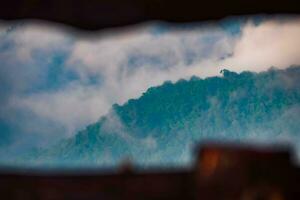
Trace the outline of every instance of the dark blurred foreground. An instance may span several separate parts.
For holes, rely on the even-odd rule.
[[[128,167],[117,173],[104,174],[99,172],[94,172],[79,174],[78,173],[56,174],[20,173],[4,171],[0,172],[0,199],[54,199],[52,200],[67,199],[77,200],[86,199],[196,199],[217,200],[221,199],[236,200],[275,200],[300,199],[300,171],[298,167],[292,165],[290,152],[286,149],[265,149],[241,146],[219,145],[206,145],[201,148],[197,161],[192,169],[188,170],[167,171],[163,170],[140,172],[132,170]]]
[[[31,19],[38,19],[62,23],[83,29],[92,30],[97,30],[110,27],[124,26],[152,20],[160,20],[179,23],[186,22],[196,22],[210,20],[218,20],[230,16],[261,14],[287,14],[294,15],[300,13],[299,1],[295,0],[280,0],[276,1],[272,0],[227,0],[225,1],[211,0],[124,0],[2,0],[0,4],[0,19],[8,20]]]

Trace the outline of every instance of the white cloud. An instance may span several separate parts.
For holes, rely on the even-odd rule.
[[[221,28],[213,26],[185,29],[170,29],[158,34],[153,34],[152,30],[158,27],[154,24],[140,26],[135,29],[127,30],[116,33],[110,32],[103,33],[97,37],[88,38],[60,30],[48,25],[38,24],[18,27],[6,36],[15,43],[14,49],[0,52],[0,58],[8,60],[1,70],[11,78],[7,81],[14,87],[25,85],[33,85],[47,73],[41,62],[36,62],[32,56],[34,51],[44,51],[44,62],[46,63],[51,54],[55,53],[62,49],[70,54],[65,67],[67,69],[76,71],[81,79],[75,81],[71,81],[66,85],[53,91],[44,90],[29,94],[13,94],[9,103],[17,108],[31,112],[43,119],[61,125],[67,130],[61,137],[69,136],[90,123],[94,122],[107,112],[113,103],[124,103],[130,98],[138,98],[148,87],[159,85],[168,80],[176,81],[181,78],[187,78],[193,75],[204,77],[218,75],[221,69],[225,68],[236,71],[250,70],[255,71],[265,70],[272,66],[283,68],[295,64],[300,64],[299,52],[300,48],[300,23],[299,19],[282,21],[267,20],[257,26],[250,22],[246,23],[241,30],[241,35],[231,35]],[[96,84],[88,84],[91,77],[101,80]],[[7,26],[3,25],[0,29],[7,30]]]
[[[44,51],[45,53],[49,53],[58,49],[65,48],[67,47],[67,45],[73,38],[71,34],[66,37],[66,32],[62,29],[56,28],[52,25],[45,23],[38,22],[34,23],[25,22],[18,24],[18,23],[8,26],[8,25],[0,27],[0,31],[5,38],[5,40],[13,43],[13,48],[9,49],[12,51],[0,52],[3,53],[10,53],[14,58],[19,60],[23,62],[34,62],[32,56],[34,51]]]
[[[64,126],[67,131],[62,135],[68,136],[72,135],[77,131],[79,127],[81,128],[92,122],[96,121],[99,117],[107,112],[107,108],[111,106],[110,102],[107,102],[105,97],[103,95],[106,93],[101,92],[101,89],[97,87],[86,87],[77,83],[72,83],[67,87],[58,91],[54,92],[43,92],[31,95],[26,97],[20,98],[15,98],[10,102],[23,109],[25,108],[38,116],[43,119],[56,122]]]
[[[268,20],[257,26],[250,22],[246,24],[243,30],[241,39],[239,40],[234,48],[234,55],[223,62],[223,65],[227,66],[233,70],[240,71],[244,70],[259,71],[265,70],[272,66],[279,68],[285,68],[291,65],[295,65],[300,64],[300,59],[299,55],[300,49],[300,19],[289,19],[291,20],[278,21]]]
[[[167,32],[158,36],[151,33],[151,31],[144,31],[143,27],[133,32],[115,35],[98,40],[85,38],[76,42],[67,66],[78,71],[84,81],[90,76],[95,74],[104,79],[103,87],[103,91],[107,93],[106,96],[111,96],[110,101],[114,102],[123,103],[130,98],[136,98],[150,86],[158,85],[162,83],[166,80],[177,80],[180,78],[187,78],[195,73],[204,76],[213,74],[215,70],[212,63],[224,55],[230,54],[232,50],[232,44],[235,39],[231,37],[220,28],[213,27],[208,30],[202,28],[194,29],[189,31],[180,30]],[[211,66],[206,65],[202,67],[200,64],[210,62]]]
[[[47,76],[48,71],[47,67],[51,61],[53,54],[64,51],[68,51],[71,46],[72,35],[71,34],[66,37],[67,32],[64,31],[48,24],[38,23],[30,23],[15,23],[8,26],[8,24],[3,24],[0,28],[0,76],[2,84],[7,84],[14,92],[21,92],[40,84]],[[40,55],[40,59],[36,58]]]

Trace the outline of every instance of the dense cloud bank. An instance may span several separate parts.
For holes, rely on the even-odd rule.
[[[21,21],[13,24],[0,22],[0,156],[1,160],[17,156],[23,152],[27,152],[34,148],[41,148],[46,149],[64,139],[73,138],[76,133],[110,113],[110,109],[114,103],[121,105],[133,98],[139,98],[148,88],[161,85],[166,81],[176,82],[181,79],[188,79],[192,76],[197,76],[203,78],[213,76],[220,76],[220,71],[224,68],[239,73],[246,70],[260,72],[269,69],[272,65],[279,69],[284,69],[292,65],[300,65],[300,59],[298,55],[300,51],[300,21],[298,17],[273,16],[267,17],[259,16],[247,17],[229,19],[207,24],[187,24],[180,26],[174,26],[160,22],[154,22],[123,29],[114,29],[92,34],[84,34],[72,31],[61,27],[56,24],[48,24],[43,22]],[[149,136],[144,142],[153,146],[158,145],[153,137]],[[283,116],[297,115],[296,108],[290,111]],[[127,134],[121,136],[133,141],[138,141]],[[111,116],[115,121],[119,117]],[[214,121],[218,127],[219,121]],[[217,104],[217,100],[210,99]]]

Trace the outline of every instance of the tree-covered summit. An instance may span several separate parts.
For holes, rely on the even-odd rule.
[[[114,104],[108,114],[100,118],[98,122],[91,124],[71,138],[62,141],[53,147],[36,152],[30,157],[38,163],[73,166],[82,165],[86,166],[98,164],[103,166],[115,164],[130,156],[135,163],[143,165],[166,165],[170,164],[183,165],[191,162],[191,151],[194,145],[206,139],[221,141],[227,140],[231,141],[260,142],[266,143],[275,142],[291,142],[298,145],[300,141],[300,67],[295,66],[284,70],[272,68],[262,73],[246,72],[237,73],[226,70],[221,70],[221,76],[205,78],[192,77],[188,80],[180,80],[174,83],[168,81],[157,87],[151,87],[138,98],[130,100],[123,105]]]

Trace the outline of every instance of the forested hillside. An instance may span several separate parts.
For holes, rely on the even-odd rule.
[[[285,70],[271,69],[265,72],[258,73],[248,72],[237,73],[226,70],[221,70],[221,76],[202,79],[194,76],[189,80],[180,80],[175,83],[167,82],[158,87],[151,87],[137,99],[132,99],[123,105],[114,104],[109,113],[97,122],[88,126],[73,137],[62,141],[58,144],[48,149],[38,150],[30,155],[30,159],[34,160],[38,163],[73,166],[82,165],[86,166],[98,164],[102,166],[115,164],[129,157],[137,164],[146,165],[167,165],[171,164],[180,165],[188,164],[191,160],[194,145],[204,140],[211,139],[222,141],[226,140],[240,142],[291,142],[295,144],[300,143],[300,80],[300,67],[291,67]]]

